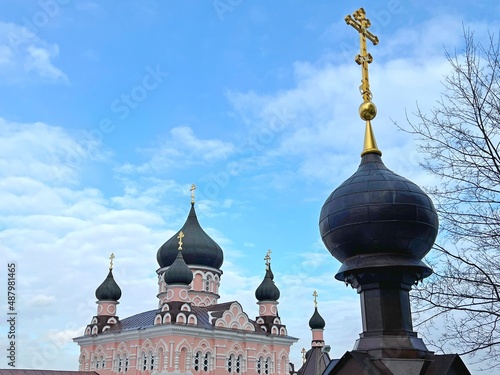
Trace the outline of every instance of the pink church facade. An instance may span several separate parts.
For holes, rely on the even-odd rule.
[[[121,292],[112,275],[112,264],[106,280],[96,289],[98,309],[83,335],[74,339],[80,346],[79,371],[95,371],[103,375],[119,374],[142,375],[171,374],[208,374],[289,375],[289,349],[297,339],[288,335],[286,326],[282,324],[277,309],[279,294],[270,265],[270,256],[266,257],[266,276],[255,292],[259,307],[259,316],[251,320],[237,301],[219,303],[219,289],[222,273],[221,267],[223,259],[222,249],[205,233],[199,224],[192,200],[191,209],[185,224],[178,233],[158,249],[158,308],[120,320],[117,314],[117,307]]]

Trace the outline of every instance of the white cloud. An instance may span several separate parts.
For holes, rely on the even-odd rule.
[[[159,145],[141,151],[150,158],[146,163],[136,165],[129,163],[119,168],[119,171],[123,173],[137,173],[154,174],[166,170],[176,168],[184,168],[188,166],[210,164],[217,161],[224,160],[236,151],[231,143],[216,139],[201,139],[196,136],[191,128],[186,126],[179,126],[171,129],[170,134],[167,138],[161,140]]]
[[[0,22],[0,80],[6,83],[12,84],[25,83],[37,79],[41,79],[48,82],[67,83],[68,79],[67,75],[59,68],[55,65],[53,60],[59,55],[59,49],[57,44],[52,44],[42,39],[26,27],[12,23]]]

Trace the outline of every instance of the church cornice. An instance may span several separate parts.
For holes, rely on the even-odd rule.
[[[93,345],[141,339],[163,337],[171,335],[178,336],[202,337],[213,339],[226,339],[240,341],[260,343],[265,343],[269,345],[290,345],[299,339],[291,336],[282,336],[268,335],[260,333],[241,331],[235,331],[230,329],[216,328],[212,330],[208,330],[204,328],[174,324],[164,324],[130,331],[110,332],[93,336],[82,336],[72,339],[80,345]]]

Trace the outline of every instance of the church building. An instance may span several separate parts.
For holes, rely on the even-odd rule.
[[[158,307],[123,319],[118,318],[117,308],[122,292],[113,277],[113,254],[107,277],[95,292],[97,300],[97,313],[86,327],[84,335],[74,339],[80,346],[79,371],[97,371],[100,375],[123,374],[194,374],[200,372],[207,374],[289,375],[289,349],[297,339],[288,335],[286,327],[280,320],[277,307],[280,292],[274,282],[269,250],[265,258],[266,266],[264,279],[255,292],[260,314],[252,320],[237,301],[219,303],[219,288],[222,276],[223,250],[201,227],[196,216],[193,184],[190,210],[186,221],[178,233],[163,244],[157,252],[158,270]]]

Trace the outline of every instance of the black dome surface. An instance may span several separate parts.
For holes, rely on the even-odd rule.
[[[167,284],[182,284],[189,285],[193,279],[193,274],[190,268],[186,264],[184,260],[182,255],[182,251],[178,251],[178,254],[175,260],[172,264],[166,271],[164,275],[164,279]]]
[[[113,277],[112,270],[110,270],[106,278],[100,286],[96,289],[95,294],[96,298],[100,301],[118,301],[121,296],[121,290],[115,281]]]
[[[274,276],[271,270],[270,266],[266,271],[266,275],[265,275],[264,279],[256,290],[255,292],[255,296],[258,301],[277,301],[280,296],[280,292],[273,280]]]
[[[223,252],[219,245],[202,229],[198,221],[193,203],[185,224],[180,229],[184,234],[182,255],[186,264],[204,266],[219,269],[223,262]],[[157,253],[157,260],[161,268],[171,266],[177,256],[178,250],[178,241],[176,235],[174,235],[160,247]]]
[[[370,153],[363,156],[358,170],[335,190],[327,199],[321,210],[319,225],[323,242],[333,256],[342,262],[353,256],[382,253],[420,259],[430,250],[436,237],[438,229],[438,217],[432,201],[417,185],[389,170],[383,163],[380,156],[374,153]]]
[[[311,329],[324,329],[325,325],[326,325],[325,321],[319,313],[317,307],[315,307],[315,310],[312,316],[309,321],[309,325]]]

